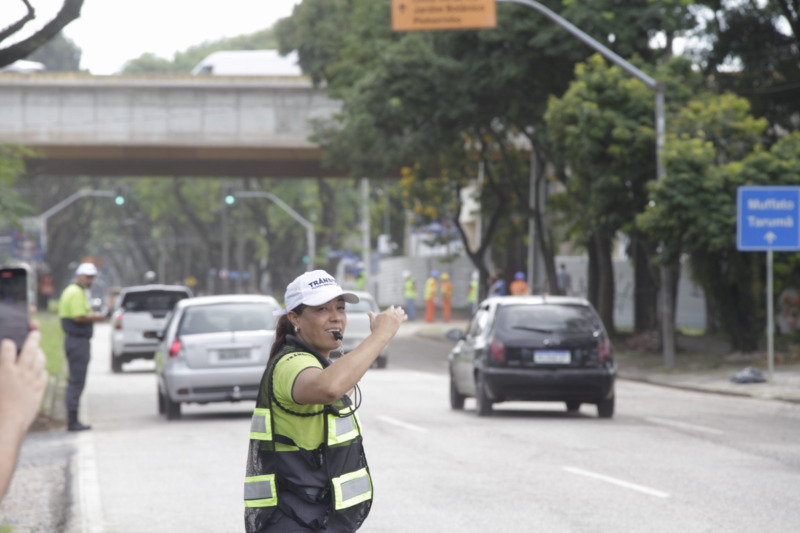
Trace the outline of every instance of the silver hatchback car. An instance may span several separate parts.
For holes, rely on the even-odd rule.
[[[257,398],[259,386],[275,336],[276,312],[280,310],[280,305],[273,297],[260,295],[219,295],[193,298],[179,301],[166,327],[155,335],[160,341],[155,357],[158,386],[158,411],[172,421],[181,417],[181,404],[253,400]]]

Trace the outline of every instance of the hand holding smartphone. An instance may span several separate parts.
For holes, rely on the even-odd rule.
[[[0,339],[7,338],[15,342],[19,353],[30,329],[30,312],[32,301],[32,272],[28,266],[24,265],[0,266]]]

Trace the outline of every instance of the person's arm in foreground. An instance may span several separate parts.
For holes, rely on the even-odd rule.
[[[25,435],[36,416],[49,378],[45,369],[45,358],[39,347],[40,335],[39,331],[32,331],[28,336],[18,358],[14,342],[3,338],[0,347],[0,501],[4,496],[16,466],[18,452]]]
[[[371,366],[382,350],[396,334],[402,322],[406,321],[407,317],[401,308],[392,307],[376,315],[369,311],[371,333],[358,347],[344,355],[324,370],[316,368],[308,368],[298,375],[292,390],[295,401],[302,404],[329,404],[339,399],[355,386]]]

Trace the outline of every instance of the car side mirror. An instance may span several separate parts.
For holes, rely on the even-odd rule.
[[[446,332],[446,338],[453,341],[459,341],[464,339],[466,335],[462,330],[458,329],[452,329]]]

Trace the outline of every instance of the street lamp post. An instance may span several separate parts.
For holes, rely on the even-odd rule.
[[[43,252],[47,251],[47,220],[55,214],[68,206],[80,198],[88,196],[109,197],[114,197],[118,196],[118,192],[114,191],[85,189],[74,193],[37,216],[29,218],[37,227],[41,228],[41,239]]]
[[[664,170],[662,162],[662,151],[664,146],[665,132],[664,93],[665,87],[663,82],[655,80],[572,24],[548,8],[532,0],[495,0],[499,2],[518,3],[534,9],[543,14],[602,54],[610,60],[647,85],[655,94],[656,163],[657,173],[657,179],[661,180],[664,176]],[[672,318],[672,312],[671,271],[668,266],[661,266],[661,275],[662,333],[664,362],[666,367],[673,367],[675,362],[674,325]]]
[[[238,191],[231,193],[237,198],[267,198],[276,204],[305,228],[307,237],[308,255],[309,260],[307,264],[307,271],[313,270],[315,262],[315,236],[313,224],[299,214],[287,204],[271,193],[263,191]]]

